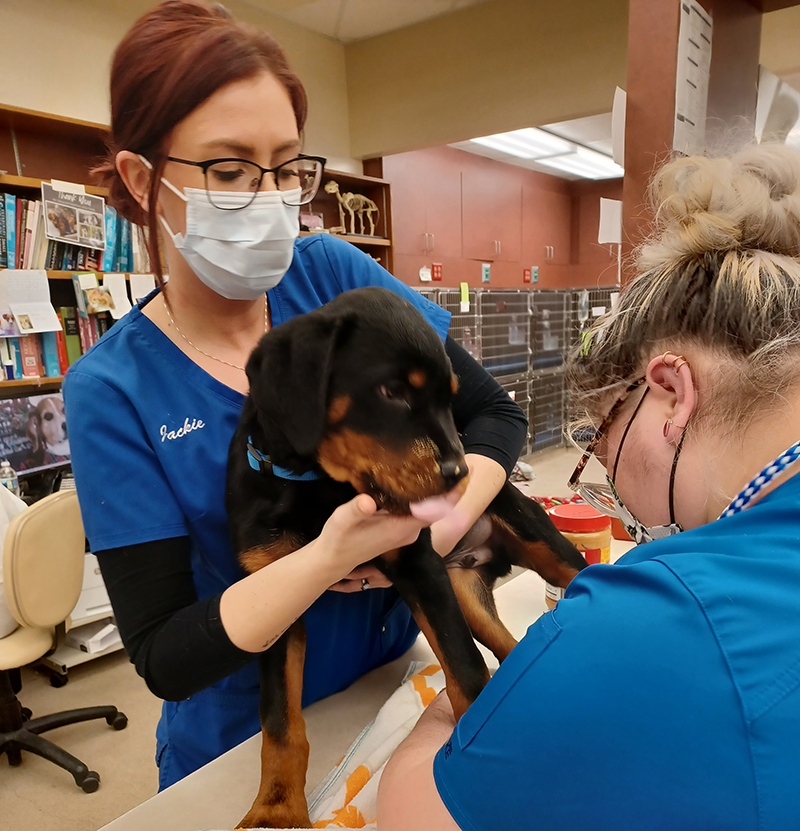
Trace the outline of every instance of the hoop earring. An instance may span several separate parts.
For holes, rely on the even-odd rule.
[[[669,430],[671,425],[672,425],[673,421],[672,419],[668,419],[664,424],[663,433],[664,438],[668,437]]]

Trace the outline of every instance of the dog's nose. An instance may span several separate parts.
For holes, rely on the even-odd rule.
[[[445,461],[440,464],[440,472],[445,484],[449,488],[453,487],[467,475],[467,468],[464,462]]]

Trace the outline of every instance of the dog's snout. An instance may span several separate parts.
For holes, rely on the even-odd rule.
[[[467,470],[465,462],[445,461],[439,464],[441,476],[448,488],[452,488],[467,475]]]

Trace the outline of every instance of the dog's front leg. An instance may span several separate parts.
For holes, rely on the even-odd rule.
[[[430,644],[444,671],[448,696],[453,707],[456,718],[460,718],[479,694],[489,679],[489,672],[467,624],[450,581],[444,562],[431,545],[430,532],[427,528],[422,530],[417,541],[411,545],[381,557],[376,564],[392,581],[409,607],[418,625]]]
[[[302,681],[305,650],[305,628],[301,618],[268,649],[258,656],[261,692],[260,717],[262,727],[261,780],[258,794],[251,808],[239,825],[240,828],[310,828],[305,789],[309,750],[304,721],[301,712]]]

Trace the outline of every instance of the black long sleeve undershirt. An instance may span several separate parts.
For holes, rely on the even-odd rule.
[[[96,552],[124,645],[137,670],[155,695],[166,700],[182,700],[216,683],[247,665],[257,656],[234,646],[223,627],[219,611],[221,594],[198,601],[193,578],[188,537],[178,537]],[[453,404],[454,417],[466,452],[479,454],[495,460],[510,474],[525,441],[528,420],[502,387],[461,347],[448,336],[446,350],[460,385]]]

